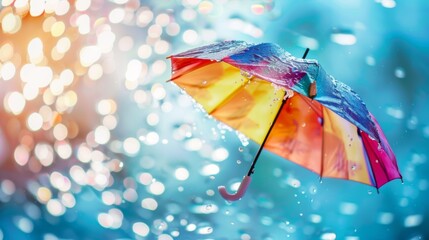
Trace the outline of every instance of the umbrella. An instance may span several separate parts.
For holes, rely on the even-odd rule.
[[[402,178],[398,168],[395,156],[374,116],[369,112],[360,98],[350,87],[327,74],[317,61],[305,59],[308,49],[302,59],[296,58],[274,43],[251,44],[241,41],[225,41],[196,48],[170,57],[172,65],[171,81],[179,86],[207,111],[211,116],[242,133],[249,138],[260,145],[249,170],[236,193],[229,194],[223,185],[218,188],[221,196],[227,200],[233,201],[241,198],[249,185],[260,153],[265,149],[302,166],[316,173],[321,177],[339,178],[359,182],[373,186],[378,189],[386,183],[394,179]]]

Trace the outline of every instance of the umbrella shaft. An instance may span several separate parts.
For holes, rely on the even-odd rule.
[[[288,99],[288,96],[287,98],[283,98],[282,103],[274,119],[271,124],[269,129],[265,137],[256,154],[252,162],[252,164],[247,174],[247,176],[251,176],[254,172],[255,165],[263,148],[268,137],[274,125],[274,124],[279,116],[282,109]],[[309,48],[306,48],[305,52],[302,58],[305,59],[309,51]]]
[[[247,174],[247,176],[251,176],[252,173],[253,175],[255,165],[264,146],[266,141],[268,138],[270,133],[273,128],[274,124],[279,116],[281,112],[281,110],[289,98],[287,97],[288,98],[283,98],[282,103],[274,119],[271,124],[269,129],[267,133],[254,158],[252,162],[252,164]]]

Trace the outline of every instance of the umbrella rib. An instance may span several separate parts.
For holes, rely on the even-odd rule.
[[[325,157],[324,150],[324,120],[323,111],[323,107],[322,105],[322,109],[321,113],[322,117],[321,118],[322,120],[321,125],[322,129],[321,134],[322,144],[321,158],[320,175],[319,174],[320,178],[319,180],[321,183],[322,176],[323,178],[324,164],[324,155]]]

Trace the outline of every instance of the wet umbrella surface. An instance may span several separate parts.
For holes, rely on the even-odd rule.
[[[277,154],[317,173],[322,177],[341,178],[361,182],[378,188],[393,179],[402,178],[397,167],[396,159],[378,123],[368,111],[358,95],[346,85],[327,75],[318,63],[314,60],[309,61],[295,58],[275,44],[266,43],[254,45],[239,41],[225,41],[190,50],[170,57],[172,62],[172,81],[182,88],[199,103],[212,116],[239,131],[261,145],[249,170],[238,190],[237,194],[228,194],[224,187],[219,187],[221,195],[227,200],[237,200],[242,197],[250,182],[259,153],[264,147]],[[308,48],[303,57],[308,53]]]
[[[0,239],[260,239],[427,239],[429,180],[428,173],[429,135],[428,92],[429,21],[425,21],[429,6],[427,1],[317,1],[263,0],[259,1],[207,0],[162,1],[114,0],[109,1],[87,0],[65,1],[61,0],[2,0],[0,7]],[[184,87],[180,85],[186,75],[167,82],[176,63],[166,58],[185,52],[194,59],[185,65],[194,71],[176,69],[176,73],[199,74],[192,64],[198,58],[211,59],[200,74],[208,80]],[[226,193],[235,194],[262,144],[251,183],[240,201],[225,201],[218,192],[218,186],[225,186]],[[209,114],[221,100],[209,97],[236,90],[240,91],[242,100]],[[219,69],[238,80],[232,85],[213,87]],[[211,52],[189,52],[212,43],[224,43],[221,48]],[[314,162],[327,152],[330,161]],[[404,180],[387,181],[399,177],[394,158]],[[302,59],[305,48],[311,49],[307,57]],[[251,55],[239,55],[252,47]],[[262,145],[270,126],[274,127]]]

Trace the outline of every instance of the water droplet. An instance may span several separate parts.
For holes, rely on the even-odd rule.
[[[229,209],[228,211],[227,209],[225,212],[226,215],[229,215],[230,213]]]
[[[367,56],[365,62],[366,60],[366,63],[370,66],[374,66],[376,63],[376,61],[374,57],[372,56]]]
[[[422,223],[423,219],[423,215],[417,214],[413,215],[410,215],[405,218],[404,222],[404,226],[407,227],[414,227],[418,226]]]
[[[242,76],[248,78],[246,79],[250,79],[254,76],[253,75],[245,71],[241,70],[240,72]]]
[[[352,31],[348,29],[334,29],[334,30],[331,34],[331,41],[338,44],[343,45],[353,45],[355,44],[357,40],[356,37]]]
[[[158,219],[153,222],[153,226],[156,230],[163,231],[167,229],[168,227],[167,223],[165,221]]]
[[[378,158],[377,160],[376,158],[375,163],[377,163],[378,165],[379,161]]]
[[[306,127],[306,123],[304,123],[303,122],[302,127]]]
[[[241,164],[241,160],[237,160],[237,164]]]
[[[404,78],[406,75],[404,69],[402,67],[398,67],[396,68],[394,73],[397,78]]]
[[[204,85],[208,84],[207,83],[207,80],[205,80],[201,83]]]
[[[352,165],[351,169],[354,170],[356,170],[356,165]]]
[[[372,195],[373,191],[372,190],[368,190],[368,194],[371,195]]]
[[[210,176],[209,178],[212,180],[216,179],[215,178],[215,176]]]
[[[320,125],[323,125],[323,118],[319,117],[317,119]]]
[[[211,210],[213,206],[211,204],[207,204],[205,208],[207,209],[205,210]]]

